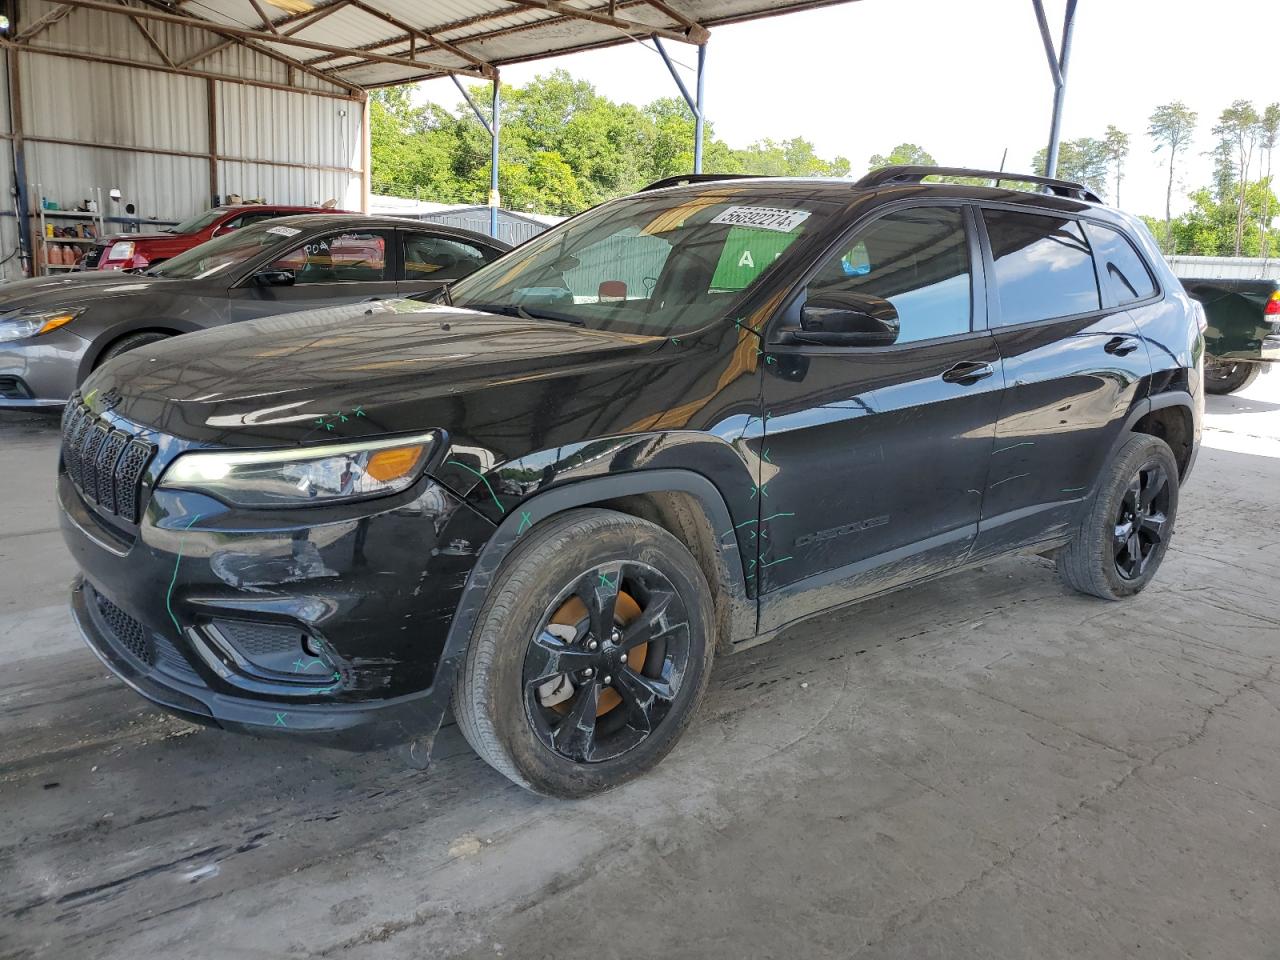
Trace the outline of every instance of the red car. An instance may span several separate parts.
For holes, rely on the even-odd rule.
[[[314,206],[248,204],[212,208],[168,229],[144,233],[123,233],[109,236],[85,253],[82,269],[119,270],[153,266],[208,240],[261,220],[304,213],[344,213],[349,211],[332,210]]]

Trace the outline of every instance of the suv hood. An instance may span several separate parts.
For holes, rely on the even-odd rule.
[[[83,385],[82,393],[97,410],[103,404],[127,419],[192,442],[233,446],[287,445],[437,428],[459,431],[468,417],[480,415],[488,423],[514,415],[503,404],[528,395],[531,382],[552,380],[588,369],[597,374],[654,352],[666,338],[604,332],[551,321],[526,320],[404,299],[334,307],[246,322],[187,335],[133,351],[104,366]]]
[[[138,294],[150,290],[156,286],[174,282],[163,278],[124,273],[89,270],[79,272],[11,281],[0,286],[0,313],[21,309],[34,309],[72,307],[94,300]]]

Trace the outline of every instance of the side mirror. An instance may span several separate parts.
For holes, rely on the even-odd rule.
[[[280,269],[264,269],[254,274],[252,278],[253,283],[259,286],[292,286],[297,278],[292,270]]]
[[[898,339],[900,326],[897,310],[890,302],[881,298],[862,294],[832,291],[809,298],[800,312],[800,330],[792,332],[792,339],[798,342],[834,346],[864,347],[893,345]]]

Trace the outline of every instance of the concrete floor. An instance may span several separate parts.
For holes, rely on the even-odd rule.
[[[0,416],[0,656],[0,957],[99,958],[426,957],[957,958],[1277,957],[1280,938],[1280,590],[1280,374],[1271,374],[1238,398],[1211,398],[1204,449],[1183,499],[1176,541],[1156,584],[1136,600],[1114,605],[1064,592],[1045,559],[1010,560],[805,624],[774,643],[720,662],[701,716],[671,757],[651,776],[598,799],[571,804],[541,801],[512,786],[476,759],[451,727],[440,737],[438,763],[425,776],[384,755],[353,756],[190,727],[149,708],[82,648],[63,609],[72,567],[58,536],[50,491],[57,431],[46,420]]]

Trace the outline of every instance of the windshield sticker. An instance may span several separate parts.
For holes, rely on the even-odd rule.
[[[781,208],[750,206],[734,206],[727,209],[712,219],[711,223],[762,229],[786,233],[793,231],[810,216],[810,211]]]
[[[300,233],[301,229],[278,225],[267,228],[265,232],[285,237],[292,237]]]

